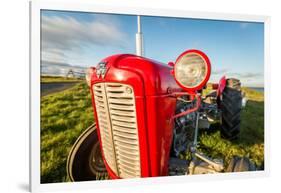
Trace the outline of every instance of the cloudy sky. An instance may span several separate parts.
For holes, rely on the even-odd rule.
[[[241,79],[243,84],[247,86],[263,86],[264,44],[264,27],[262,23],[254,23],[222,21],[191,19],[168,18],[162,17],[152,17],[142,16],[142,28],[144,36],[144,47],[145,57],[151,58],[165,63],[175,60],[179,54],[187,49],[199,49],[205,52],[210,58],[212,65],[212,70],[211,81],[218,81],[221,76],[234,77]],[[101,59],[113,54],[124,53],[135,53],[135,36],[137,29],[137,19],[135,16],[86,13],[76,12],[48,11],[42,11],[41,24],[42,46],[41,55],[41,65],[42,73],[47,74],[64,74],[71,68],[77,71],[82,71],[87,67],[96,65]]]

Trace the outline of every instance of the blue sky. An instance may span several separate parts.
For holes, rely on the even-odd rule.
[[[166,63],[170,61],[174,61],[180,53],[188,49],[199,49],[205,52],[209,56],[212,66],[212,70],[211,81],[218,81],[221,76],[225,74],[228,77],[236,77],[240,79],[245,86],[263,86],[264,44],[264,25],[261,23],[254,23],[223,21],[158,17],[154,17],[142,16],[142,29],[144,36],[144,53],[146,57]],[[103,58],[113,54],[124,53],[135,53],[135,36],[137,29],[137,21],[136,16],[102,14],[71,12],[51,11],[42,11],[41,25],[42,35],[42,64],[43,73],[55,74],[60,73],[66,73],[61,69],[65,69],[68,65],[75,66],[78,70],[80,66],[85,67],[94,66]]]

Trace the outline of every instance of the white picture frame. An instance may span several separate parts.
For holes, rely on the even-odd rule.
[[[71,190],[92,189],[96,190],[104,188],[109,188],[114,189],[120,186],[134,187],[140,185],[148,186],[153,183],[163,184],[172,183],[185,183],[191,181],[199,181],[216,180],[250,178],[261,177],[268,176],[270,171],[269,162],[270,157],[269,146],[269,136],[270,128],[269,119],[270,115],[269,108],[270,84],[270,69],[269,46],[269,38],[270,18],[267,16],[214,13],[198,12],[183,10],[168,10],[133,7],[113,6],[106,6],[96,2],[82,1],[78,3],[70,1],[62,1],[58,2],[50,1],[32,1],[30,4],[30,76],[30,149],[30,191],[37,192],[65,190]],[[156,16],[178,17],[189,18],[217,20],[237,21],[260,22],[264,22],[264,52],[265,106],[265,128],[264,132],[265,136],[265,148],[264,152],[265,160],[265,171],[237,173],[230,173],[209,175],[191,176],[161,177],[138,179],[122,180],[104,181],[96,181],[65,183],[40,184],[40,46],[40,10],[55,10],[72,11],[121,14],[137,15]]]

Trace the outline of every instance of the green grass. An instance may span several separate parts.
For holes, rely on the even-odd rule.
[[[93,112],[91,104],[91,98],[88,86],[84,83],[79,83],[70,89],[57,93],[51,94],[41,98],[41,183],[64,182],[68,180],[66,176],[66,162],[68,154],[77,137],[89,126],[94,122],[93,116]]]
[[[55,76],[51,76],[43,75],[45,76],[41,76],[41,83],[54,83],[69,82],[78,82],[82,81],[82,79],[73,77],[69,77]]]
[[[86,83],[82,82],[69,89],[61,92],[48,95],[41,98],[41,183],[63,182],[68,181],[66,173],[66,162],[69,151],[77,138],[84,130],[94,122],[89,89]],[[242,113],[242,122],[241,135],[240,139],[232,142],[222,139],[218,128],[211,132],[200,132],[199,139],[199,149],[211,157],[216,158],[223,158],[226,164],[233,155],[247,156],[258,165],[262,164],[264,152],[264,103],[263,94],[246,88],[242,89],[246,93],[249,100],[247,106]]]
[[[225,164],[229,162],[232,156],[236,155],[241,156],[246,156],[258,166],[260,166],[264,159],[264,94],[247,88],[243,88],[242,91],[246,93],[248,100],[246,107],[242,111],[242,118],[240,136],[238,140],[232,141],[225,140],[220,137],[219,126],[214,131],[210,132],[201,132],[199,136],[199,149],[209,156],[215,158],[219,157],[224,159]]]

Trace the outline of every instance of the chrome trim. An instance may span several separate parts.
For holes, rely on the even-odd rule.
[[[140,160],[139,143],[137,121],[136,114],[135,97],[133,88],[129,85],[117,83],[98,83],[93,86],[93,91],[95,99],[96,108],[100,132],[101,133],[102,147],[106,161],[110,167],[115,173],[118,176],[122,178],[133,178],[141,176]]]

